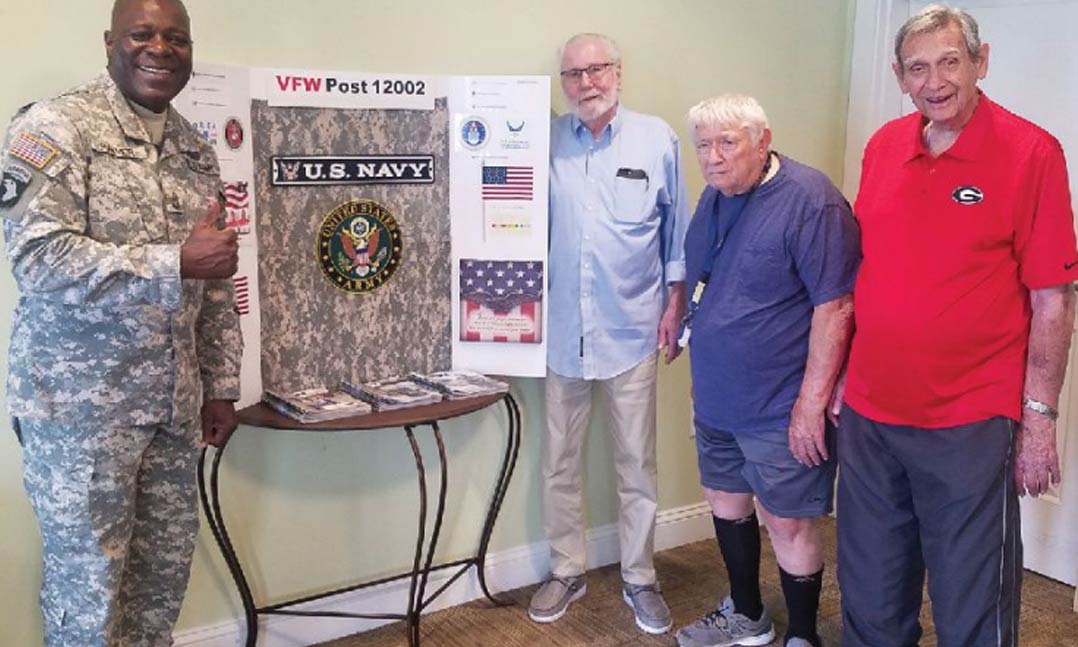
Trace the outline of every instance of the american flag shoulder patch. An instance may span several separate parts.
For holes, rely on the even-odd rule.
[[[56,147],[44,138],[22,132],[12,143],[9,150],[10,155],[23,161],[39,170],[43,170],[59,153]]]

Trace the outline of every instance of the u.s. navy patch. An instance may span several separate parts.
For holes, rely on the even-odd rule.
[[[43,170],[58,154],[58,150],[49,142],[43,138],[25,133],[21,133],[12,143],[9,150],[10,155],[24,161],[39,170]]]
[[[344,291],[358,293],[374,290],[387,282],[400,265],[402,249],[400,228],[392,213],[382,205],[372,200],[351,200],[336,207],[325,216],[316,234],[316,257],[325,276],[336,287]]]
[[[271,161],[271,185],[276,186],[364,185],[379,184],[432,184],[435,180],[433,155],[339,155],[335,156],[272,156]]]
[[[0,183],[0,209],[10,209],[18,202],[32,182],[33,176],[29,170],[16,164],[10,164],[4,169]]]

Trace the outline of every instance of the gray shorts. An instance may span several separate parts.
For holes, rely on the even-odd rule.
[[[723,492],[754,494],[762,506],[773,515],[786,518],[809,518],[823,516],[832,512],[836,465],[836,446],[835,431],[830,422],[826,422],[825,438],[829,459],[819,467],[807,467],[796,461],[788,446],[788,433],[786,429],[748,432],[730,432],[716,429],[696,420],[696,442],[701,483],[706,488]]]

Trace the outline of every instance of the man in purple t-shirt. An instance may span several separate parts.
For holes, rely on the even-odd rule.
[[[731,593],[716,610],[677,632],[681,647],[766,644],[774,638],[773,625],[762,602],[759,585],[760,539],[754,497],[776,553],[790,621],[783,645],[790,647],[820,646],[816,620],[823,570],[817,518],[831,512],[835,470],[833,431],[824,415],[847,350],[852,318],[852,291],[860,255],[860,236],[846,200],[822,173],[770,150],[771,134],[764,110],[750,97],[726,95],[703,101],[690,111],[689,122],[701,170],[707,183],[686,236],[686,270],[692,298],[682,339],[690,348],[698,461],[704,493],[712,509],[716,536],[729,574]]]

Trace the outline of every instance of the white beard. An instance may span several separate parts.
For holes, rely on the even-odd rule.
[[[616,90],[611,92],[596,99],[587,102],[583,104],[579,103],[573,106],[573,110],[577,117],[583,122],[589,122],[604,114],[617,104],[618,97]]]

